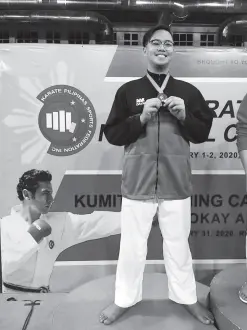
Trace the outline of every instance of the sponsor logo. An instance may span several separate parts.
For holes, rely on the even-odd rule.
[[[143,98],[137,98],[136,101],[136,106],[139,106],[144,105],[145,101],[145,99]]]

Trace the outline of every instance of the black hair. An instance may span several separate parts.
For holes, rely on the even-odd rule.
[[[143,47],[146,47],[147,44],[151,39],[154,33],[159,30],[164,30],[170,33],[172,37],[172,33],[168,25],[160,24],[158,25],[157,25],[151,28],[147,31],[143,37]]]
[[[18,197],[22,202],[24,199],[23,194],[23,190],[26,189],[31,192],[33,196],[39,186],[38,182],[51,182],[52,178],[51,172],[42,170],[33,169],[28,171],[27,171],[19,178],[19,182],[17,186],[17,191]]]

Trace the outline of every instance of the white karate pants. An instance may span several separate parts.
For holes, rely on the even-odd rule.
[[[196,303],[197,299],[196,292],[196,285],[192,265],[192,259],[188,241],[191,225],[191,197],[181,200],[174,200],[170,201],[164,200],[154,200],[142,201],[138,200],[122,199],[121,223],[121,237],[119,257],[117,266],[115,290],[115,304],[121,307],[130,307],[142,300],[142,290],[143,274],[146,260],[147,250],[147,242],[152,226],[153,219],[158,207],[158,214],[159,224],[163,238],[163,253],[168,281],[169,299],[181,304],[187,305]]]

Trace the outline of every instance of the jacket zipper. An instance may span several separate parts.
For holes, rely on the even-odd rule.
[[[157,191],[158,179],[158,175],[159,159],[159,152],[160,136],[160,113],[159,110],[157,114],[158,116],[158,139],[157,154],[157,158],[156,175],[155,192],[155,197],[157,197]],[[158,82],[159,80],[159,86],[161,82],[160,81],[161,77],[159,74]]]
[[[159,159],[159,148],[160,132],[160,115],[158,110],[158,139],[157,154],[157,159],[156,174],[155,192],[155,197],[157,197],[157,189],[158,179],[158,175]]]

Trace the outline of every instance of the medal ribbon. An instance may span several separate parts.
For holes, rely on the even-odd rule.
[[[163,82],[161,87],[159,87],[159,86],[149,74],[147,72],[147,78],[148,78],[150,82],[153,86],[158,92],[159,94],[163,94],[164,92],[162,91],[166,88],[169,78],[170,78],[170,74],[168,73],[165,78]]]

